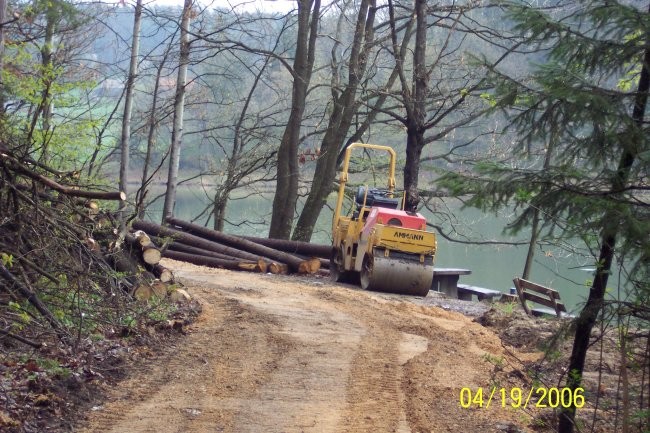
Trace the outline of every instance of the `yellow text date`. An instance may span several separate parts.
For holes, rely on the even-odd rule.
[[[524,409],[530,406],[534,406],[540,408],[571,408],[569,407],[581,408],[585,405],[584,388],[579,388],[573,389],[569,388],[543,387],[534,387],[523,389],[518,387],[514,387],[509,389],[496,387],[488,388],[479,387],[475,389],[467,387],[460,389],[459,403],[462,408],[483,408],[487,409],[494,404],[500,404],[501,407],[522,408]]]

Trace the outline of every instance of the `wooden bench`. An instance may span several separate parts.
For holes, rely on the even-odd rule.
[[[502,292],[495,290],[474,286],[463,284],[457,284],[458,295],[458,299],[464,300],[471,301],[473,295],[476,295],[479,301],[487,300],[490,302],[495,298],[501,296]]]
[[[555,313],[557,317],[561,317],[562,313],[566,313],[566,307],[560,300],[559,292],[553,289],[519,278],[515,278],[513,281],[515,285],[517,293],[524,309],[528,315],[534,315],[532,309],[527,305],[527,301],[530,301],[551,308]]]
[[[430,289],[436,291],[444,293],[454,299],[458,297],[458,290],[457,285],[460,275],[467,275],[471,274],[471,270],[467,269],[453,268],[434,268],[432,283]]]

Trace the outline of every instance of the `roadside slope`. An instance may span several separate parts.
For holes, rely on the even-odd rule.
[[[83,431],[122,432],[262,432],[428,432],[463,431],[504,432],[527,417],[523,412],[502,409],[498,403],[487,409],[462,409],[458,401],[461,388],[489,387],[494,370],[518,363],[502,346],[497,336],[464,316],[436,308],[415,305],[405,298],[361,291],[350,286],[335,286],[324,280],[230,272],[169,261],[169,265],[203,306],[203,312],[184,339],[136,371],[110,393],[108,402],[90,415]],[[523,386],[513,373],[511,382],[500,386]],[[497,367],[490,359],[503,359]]]

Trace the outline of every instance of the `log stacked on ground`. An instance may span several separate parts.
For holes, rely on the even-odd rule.
[[[235,248],[262,256],[265,256],[288,265],[292,271],[299,272],[301,263],[305,260],[293,255],[238,237],[213,230],[175,218],[168,218],[167,222],[179,227],[188,232]]]
[[[326,266],[331,250],[330,246],[291,241],[234,236],[213,230],[175,218],[169,218],[168,222],[172,226],[163,226],[150,222],[139,220],[133,222],[133,229],[144,232],[163,245],[162,256],[201,265],[232,269],[280,273],[295,272],[305,274],[322,273],[321,268]]]

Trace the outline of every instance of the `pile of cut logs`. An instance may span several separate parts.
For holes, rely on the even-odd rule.
[[[293,241],[230,235],[175,218],[168,218],[166,227],[148,221],[136,220],[131,224],[135,232],[127,238],[127,242],[137,242],[138,238],[146,236],[161,248],[154,250],[164,257],[205,266],[236,270],[281,274],[291,273],[308,274],[326,274],[332,246]],[[143,260],[145,252],[142,248]]]
[[[100,241],[91,246],[94,241],[91,237],[87,241],[90,247],[95,249],[96,253],[101,253],[115,270],[121,273],[131,294],[137,299],[146,301],[154,297],[162,299],[169,296],[173,302],[184,301],[190,301],[190,296],[186,291],[174,285],[174,277],[172,272],[159,263],[162,257],[162,253],[151,238],[143,231],[135,231],[124,236],[122,242],[114,240],[105,246],[105,241]],[[118,232],[117,227],[113,231]]]

